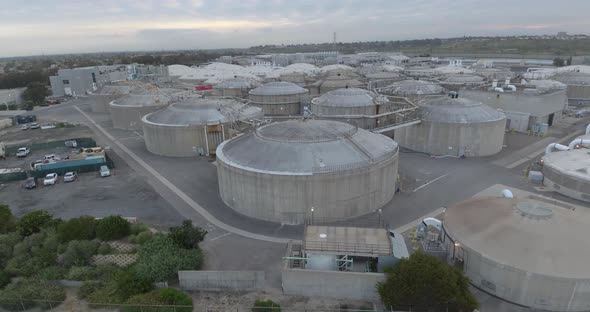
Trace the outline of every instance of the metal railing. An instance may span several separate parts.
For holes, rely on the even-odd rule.
[[[391,246],[388,244],[367,244],[345,243],[331,242],[309,241],[305,241],[303,246],[306,251],[310,251],[337,252],[353,255],[354,254],[386,255],[390,255],[392,252]]]

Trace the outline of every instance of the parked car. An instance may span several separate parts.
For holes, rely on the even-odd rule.
[[[64,182],[72,182],[76,180],[77,178],[77,174],[74,172],[66,172],[63,178]]]
[[[26,147],[22,147],[18,149],[16,155],[19,159],[20,158],[28,156],[30,153],[30,148]]]
[[[27,124],[25,124],[21,126],[21,130],[27,130],[31,127]]]
[[[38,129],[40,128],[40,124],[38,123],[31,123],[30,128],[31,129]]]
[[[100,167],[100,176],[103,177],[107,177],[111,175],[109,168],[105,165],[104,165]]]
[[[45,155],[44,158],[45,161],[57,161],[62,159],[58,156],[54,154],[47,154],[49,155]]]
[[[55,173],[49,173],[51,174],[47,174],[44,180],[44,185],[46,186],[50,185],[54,185],[57,183],[58,175]]]
[[[32,189],[36,188],[37,184],[36,178],[32,177],[28,177],[30,178],[27,178],[24,184],[25,188],[28,189]]]

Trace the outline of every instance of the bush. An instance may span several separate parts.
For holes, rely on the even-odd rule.
[[[118,303],[122,303],[131,297],[141,293],[150,291],[153,287],[151,282],[137,276],[134,272],[129,269],[125,270],[119,271],[113,275],[106,281],[99,283],[99,286],[86,286],[92,289],[85,289],[83,294],[88,301],[95,304]]]
[[[114,240],[122,238],[130,234],[130,223],[126,220],[120,216],[110,216],[99,220],[96,227],[96,234],[98,238],[104,241]]]
[[[16,219],[13,215],[9,207],[10,206],[0,204],[0,234],[4,234],[15,231],[16,229]]]
[[[66,279],[70,280],[79,281],[86,281],[95,279],[97,273],[94,267],[90,266],[72,266],[69,270],[66,275]]]
[[[49,231],[44,231],[42,232],[33,234],[22,239],[23,240],[15,245],[13,249],[13,258],[7,261],[5,269],[10,274],[18,276],[31,276],[37,273],[46,267],[52,266],[56,264],[56,250],[58,245],[55,236],[55,232]]]
[[[130,234],[136,235],[142,232],[149,231],[149,227],[142,223],[134,223],[130,225]]]
[[[132,297],[127,300],[126,304],[134,304],[134,306],[127,306],[122,309],[122,312],[156,311],[161,312],[175,311],[180,312],[188,312],[193,310],[192,306],[193,306],[192,298],[183,292],[172,288],[164,288],[162,289],[156,290],[146,293],[137,295]],[[142,305],[155,305],[166,306],[166,305],[173,306],[187,306],[185,307],[146,307]]]
[[[135,244],[143,245],[153,237],[153,234],[149,231],[145,231],[135,235],[130,235],[129,238],[129,242]]]
[[[138,252],[139,258],[135,265],[135,268],[139,276],[154,282],[158,282],[165,281],[175,276],[178,270],[195,270],[200,268],[202,264],[202,253],[200,249],[183,249],[179,247],[167,236],[159,234],[140,247]]]
[[[9,259],[12,258],[14,246],[18,244],[23,238],[17,233],[10,233],[8,234],[0,234],[0,267],[5,267]]]
[[[51,306],[48,302],[32,301],[23,301],[23,305],[28,309],[37,306],[43,309],[48,309],[56,306],[65,300],[66,294],[64,288],[57,283],[49,281],[30,279],[23,279],[7,285],[0,293],[0,297],[7,298],[25,298],[33,300],[44,300],[51,301]],[[3,302],[2,306],[7,309],[13,311],[21,311],[20,301],[18,305],[8,302]]]
[[[0,271],[0,288],[3,288],[11,282],[11,278],[10,278],[9,274],[4,271]]]
[[[87,281],[82,284],[78,291],[78,297],[81,299],[85,299],[102,287],[103,287],[103,283],[96,281]]]
[[[171,227],[169,235],[174,242],[180,247],[186,249],[198,248],[198,244],[203,240],[207,233],[207,231],[193,225],[191,220],[184,220],[181,227]]]
[[[22,236],[28,236],[32,234],[40,232],[44,227],[50,226],[54,224],[54,220],[52,216],[48,212],[41,210],[36,210],[38,211],[33,211],[23,216],[17,223],[17,228],[19,232]]]
[[[270,300],[256,300],[254,306],[252,309],[253,312],[281,312],[280,305]]]
[[[97,222],[94,217],[86,216],[82,216],[80,217],[71,219],[67,221],[61,223],[57,228],[57,233],[58,237],[61,242],[68,242],[74,240],[93,240],[96,236],[96,224]]]
[[[73,266],[82,266],[90,264],[92,256],[96,254],[100,243],[96,241],[70,241],[67,248],[65,252],[61,257],[61,262],[64,266],[68,267]]]
[[[97,251],[97,253],[101,255],[111,254],[115,251],[114,250],[108,243],[101,243]]]
[[[65,268],[57,266],[51,266],[43,269],[36,274],[35,273],[35,277],[41,280],[47,280],[52,281],[59,280],[63,279],[66,275],[67,271]]]

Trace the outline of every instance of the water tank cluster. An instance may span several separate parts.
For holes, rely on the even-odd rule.
[[[302,103],[308,100],[308,90],[301,87],[296,84],[289,82],[278,81],[274,82],[270,82],[251,90],[249,93],[249,98],[252,105],[260,107],[265,115],[277,116],[278,115],[298,115],[302,113]]]

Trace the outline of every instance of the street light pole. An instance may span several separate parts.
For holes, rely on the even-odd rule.
[[[314,222],[314,212],[315,210],[313,206],[311,208],[311,224],[315,223]]]
[[[381,224],[382,210],[380,207],[378,210],[379,221],[378,222],[379,226],[381,226]]]

